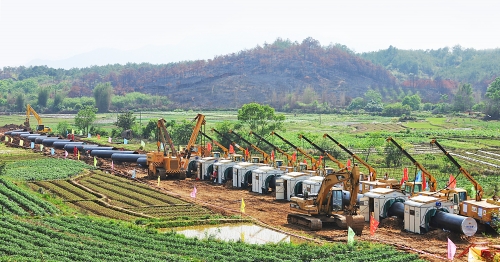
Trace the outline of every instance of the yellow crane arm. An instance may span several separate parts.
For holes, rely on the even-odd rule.
[[[164,155],[167,155],[167,149],[166,144],[168,143],[169,146],[173,157],[177,156],[177,152],[174,145],[172,140],[168,132],[165,124],[166,120],[162,118],[160,118],[157,122],[157,133],[158,139],[157,143],[158,151],[159,153],[161,148],[159,143],[163,143],[164,147]]]
[[[273,131],[272,130],[271,135],[275,135],[285,142],[286,143],[296,150],[306,157],[310,159],[313,165],[313,167],[315,170],[318,164],[316,159],[308,154],[304,151],[287,140],[275,132]]]
[[[386,141],[391,142],[409,159],[418,169],[422,171],[423,175],[425,175],[428,180],[429,186],[429,191],[432,192],[436,192],[437,190],[437,182],[435,178],[418,162],[405,150],[391,137],[387,137]]]
[[[217,141],[213,139],[205,133],[204,132],[200,130],[199,133],[204,136],[211,141],[221,149],[224,153],[224,157],[227,158],[229,154],[229,150]]]
[[[188,160],[190,159],[192,148],[193,147],[195,143],[202,126],[203,125],[205,124],[205,116],[202,114],[197,114],[197,115],[193,120],[193,121],[197,121],[194,127],[189,141],[186,147],[187,153],[184,157]],[[183,169],[187,169],[189,162],[188,164],[189,161],[184,161],[183,168]]]
[[[482,200],[483,190],[482,186],[473,178],[471,174],[469,174],[449,153],[435,140],[437,139],[433,139],[430,143],[436,145],[448,158],[454,164],[458,167],[460,171],[473,185],[475,189],[476,193],[475,199],[476,201],[480,201]]]
[[[270,162],[270,155],[268,154],[264,151],[241,136],[232,130],[229,130],[229,133],[231,133],[235,135],[243,141],[248,144],[255,150],[262,154],[263,158],[263,162],[266,164]]]
[[[42,125],[42,120],[40,116],[38,114],[30,105],[31,104],[27,104],[26,109],[26,118],[25,125],[28,126],[29,126],[29,121],[31,113],[36,118],[38,125]]]
[[[303,139],[310,143],[310,144],[318,150],[324,155],[325,155],[332,161],[337,164],[340,169],[346,168],[345,167],[345,165],[337,159],[327,152],[322,148],[317,145],[303,135],[299,135],[299,139]]]
[[[377,173],[375,169],[370,165],[362,159],[348,149],[337,141],[332,137],[329,134],[325,133],[323,137],[326,138],[326,137],[333,141],[336,144],[342,149],[368,169],[370,173],[370,181],[375,181],[377,178]]]
[[[277,151],[282,154],[287,158],[288,162],[289,163],[293,165],[293,156],[289,154],[285,151],[279,148],[271,143],[270,142],[259,135],[251,131],[250,130],[250,134],[252,134],[258,138],[262,141],[270,146]]]

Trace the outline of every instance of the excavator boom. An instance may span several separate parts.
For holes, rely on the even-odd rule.
[[[281,136],[275,132],[274,131],[270,133],[272,134],[270,135],[275,135],[285,142],[287,144],[306,157],[310,159],[313,165],[314,169],[316,169],[318,161],[313,157],[308,154],[304,151],[290,142],[286,139]]]
[[[202,114],[199,114],[192,120],[197,122],[194,127],[189,141],[186,147],[186,152],[184,156],[184,157],[186,161],[183,162],[183,170],[187,170],[188,165],[191,154],[193,145],[194,146],[200,130],[205,123],[205,116]]]
[[[418,169],[422,171],[423,175],[425,175],[428,180],[429,186],[429,191],[432,192],[436,192],[437,190],[437,182],[435,178],[418,162],[405,150],[391,137],[389,137],[385,140],[391,142],[415,165]]]
[[[438,143],[436,139],[432,139],[430,143],[436,145],[460,171],[473,185],[475,189],[476,193],[475,199],[476,201],[480,201],[482,200],[483,190],[482,186],[472,177],[472,175],[467,172],[444,148]]]
[[[224,153],[224,157],[227,158],[229,154],[229,150],[217,141],[213,139],[205,133],[204,132],[200,130],[199,133],[204,136],[211,141],[221,149]]]
[[[347,153],[354,158],[368,169],[370,173],[370,181],[375,181],[377,178],[377,173],[375,169],[370,165],[362,159],[348,149],[344,146],[329,135],[330,134],[325,133],[323,137],[325,138],[326,137],[328,138],[336,144]]]
[[[286,156],[289,163],[290,164],[294,164],[293,161],[293,156],[289,154],[285,151],[279,148],[271,143],[267,140],[265,139],[261,136],[251,131],[250,130],[250,134],[252,134],[258,138],[259,138],[260,141],[262,141],[273,148],[273,149],[278,151],[280,153]]]
[[[31,104],[27,104],[26,109],[26,118],[24,124],[25,126],[30,127],[30,115],[33,114],[37,121],[37,129],[36,129],[38,133],[48,133],[52,132],[52,129],[50,127],[42,125],[42,120],[41,118],[38,114],[30,105]]]
[[[299,135],[299,139],[303,139],[305,140],[318,150],[324,155],[326,155],[329,159],[337,164],[340,169],[346,168],[345,167],[345,165],[330,154],[310,140],[303,135]]]
[[[231,130],[228,132],[233,134],[243,141],[248,144],[255,150],[262,154],[264,162],[264,164],[268,164],[270,161],[270,155],[266,153],[266,152],[250,142],[232,130]]]
[[[160,118],[157,122],[157,142],[158,152],[160,152],[161,148],[160,144],[161,142],[164,146],[163,145],[164,151],[164,156],[168,155],[167,153],[167,149],[166,145],[167,143],[171,151],[172,156],[177,156],[177,152],[174,145],[169,133],[168,132],[165,124],[166,120],[162,118]]]
[[[246,150],[233,141],[224,134],[220,133],[220,132],[213,128],[211,130],[216,133],[224,139],[228,141],[230,145],[232,145],[236,147],[237,149],[241,151],[246,161],[248,161],[248,159],[245,153],[246,151]]]

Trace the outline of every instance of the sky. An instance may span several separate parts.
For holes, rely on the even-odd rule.
[[[459,45],[464,48],[487,49],[500,47],[500,23],[498,16],[500,1],[488,0],[465,1],[455,0],[352,0],[348,1],[332,0],[287,1],[275,0],[116,0],[0,0],[0,68],[7,66],[31,65],[36,60],[53,61],[66,59],[98,50],[112,50],[127,52],[138,50],[157,50],[161,48],[175,52],[162,54],[162,63],[201,59],[208,59],[269,43],[279,38],[300,42],[309,36],[317,40],[324,46],[339,43],[359,53],[386,49],[391,45],[400,49],[437,49]],[[154,63],[152,56],[144,56],[142,52],[133,59]],[[107,56],[104,51],[99,56]]]

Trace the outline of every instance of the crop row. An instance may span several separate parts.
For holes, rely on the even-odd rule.
[[[72,203],[75,205],[96,215],[111,218],[130,221],[135,219],[138,218],[134,216],[127,213],[116,210],[113,209],[102,205],[96,200],[92,201],[88,200],[90,201],[79,201]]]
[[[173,206],[153,207],[131,208],[129,209],[132,211],[149,215],[156,216],[154,217],[171,218],[188,217],[192,218],[197,217],[195,218],[204,217],[211,214],[208,210],[202,207],[194,205],[187,205],[185,206]]]
[[[75,191],[77,191],[76,186],[73,186],[73,188],[65,188],[58,185],[52,181],[37,181],[32,183],[33,184],[37,186],[41,187],[53,193],[67,201],[71,201],[88,200],[97,198],[93,196],[91,197],[93,198],[87,198],[87,194],[79,194]]]
[[[5,214],[5,212],[23,216],[31,214],[39,216],[42,215],[47,215],[59,213],[58,209],[52,205],[35,197],[32,195],[22,190],[17,186],[11,182],[4,178],[0,178],[0,195],[2,210]]]
[[[30,160],[24,160],[8,163],[5,170],[7,176],[16,179],[32,181],[57,179],[62,179],[78,175],[85,169],[93,169],[93,167],[80,161],[75,161],[67,159],[45,158],[40,159]]]
[[[150,188],[149,186],[138,183],[132,183],[130,180],[116,176],[111,175],[107,175],[103,173],[97,173],[92,175],[92,178],[111,184],[116,184],[118,187],[125,188],[131,191],[136,192],[143,196],[147,196],[155,199],[163,201],[163,204],[167,203],[170,204],[185,204],[185,201],[175,198]]]
[[[28,260],[87,261],[194,261],[309,261],[313,260],[324,261],[363,261],[356,258],[367,260],[374,259],[388,261],[415,261],[419,256],[397,251],[390,247],[359,245],[352,247],[344,245],[327,245],[323,246],[282,244],[266,245],[254,245],[237,242],[226,242],[186,238],[173,232],[164,233],[128,226],[127,224],[86,218],[62,217],[38,220],[21,221],[11,218],[0,219],[0,256],[32,258]],[[392,256],[398,260],[391,260]]]

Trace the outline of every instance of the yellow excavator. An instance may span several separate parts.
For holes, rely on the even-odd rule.
[[[31,104],[27,104],[26,109],[26,118],[24,124],[26,127],[30,128],[30,115],[33,114],[37,121],[37,125],[36,132],[41,134],[45,134],[53,132],[52,131],[52,130],[49,126],[45,126],[42,124],[42,120],[40,116],[38,114],[30,105]]]
[[[344,169],[326,175],[321,184],[318,194],[314,196],[305,194],[301,197],[297,196],[291,197],[290,209],[298,213],[289,213],[287,219],[288,223],[304,226],[312,230],[322,230],[323,224],[332,223],[345,230],[350,226],[357,235],[361,235],[363,230],[365,220],[363,215],[358,215],[358,210],[357,199],[360,175],[359,167],[355,164],[351,171]],[[347,181],[353,185],[349,191],[345,191],[340,187],[334,186]]]

